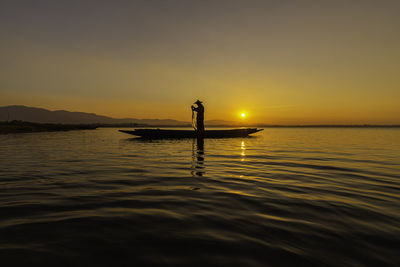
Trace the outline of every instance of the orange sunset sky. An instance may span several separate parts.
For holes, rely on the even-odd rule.
[[[190,105],[198,98],[206,104],[206,120],[217,119],[235,121],[246,120],[253,123],[290,124],[400,124],[400,1],[171,1],[6,1],[0,1],[0,105],[25,105],[45,108],[89,112],[115,117],[152,118],[168,118],[191,121]],[[242,112],[247,113],[245,118],[239,117]]]

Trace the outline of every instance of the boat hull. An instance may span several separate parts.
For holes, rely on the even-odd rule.
[[[118,130],[121,132],[141,137],[143,138],[154,139],[171,138],[169,139],[192,138],[224,138],[245,137],[252,134],[260,131],[264,129],[250,128],[240,128],[242,129],[219,130],[207,130],[202,133],[192,130],[178,130],[156,129],[136,129],[132,131],[130,130]]]

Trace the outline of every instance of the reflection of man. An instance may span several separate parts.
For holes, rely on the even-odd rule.
[[[204,131],[204,106],[203,106],[201,101],[199,100],[198,100],[193,104],[195,104],[198,106],[196,107],[192,105],[191,107],[193,112],[194,111],[197,112],[196,121],[196,127],[197,131],[201,131],[200,132]]]
[[[192,171],[192,175],[195,176],[203,176],[205,172],[204,169],[205,169],[204,164],[204,139],[202,138],[197,138],[197,144],[196,151],[196,155],[193,154],[193,158],[194,170]]]

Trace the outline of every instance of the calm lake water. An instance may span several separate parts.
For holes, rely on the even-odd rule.
[[[55,266],[59,265],[84,266],[185,265],[190,266],[229,265],[257,266],[400,266],[400,129],[366,128],[268,128],[250,138],[220,139],[207,139],[202,143],[195,140],[167,140],[145,141],[133,138],[114,129],[107,128],[98,130],[6,135],[0,137],[0,266]]]

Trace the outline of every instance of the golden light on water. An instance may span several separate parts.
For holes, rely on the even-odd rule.
[[[245,143],[243,140],[241,143],[241,157],[242,155],[241,161],[244,161],[245,159],[244,157],[246,156],[245,152],[246,148]]]

